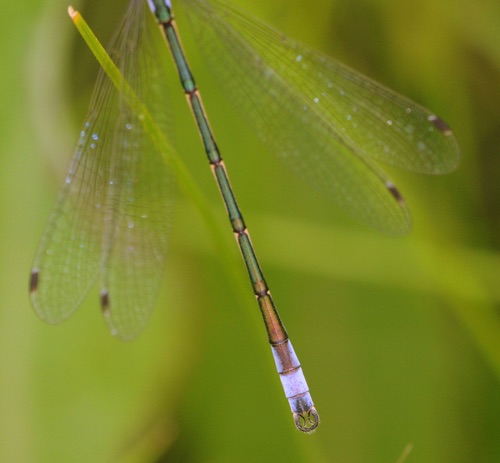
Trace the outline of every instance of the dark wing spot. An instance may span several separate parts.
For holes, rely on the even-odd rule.
[[[101,308],[103,315],[107,317],[108,316],[110,315],[110,298],[107,289],[103,289],[101,292],[100,296],[101,302]]]
[[[428,116],[429,123],[430,122],[441,132],[447,136],[451,136],[452,132],[451,128],[447,125],[447,123],[440,118],[435,115],[432,115]]]
[[[30,277],[30,292],[33,293],[37,291],[39,283],[39,269],[36,268],[32,270]]]
[[[400,204],[404,204],[404,199],[403,197],[399,191],[392,182],[386,182],[386,186],[389,191],[392,195]]]

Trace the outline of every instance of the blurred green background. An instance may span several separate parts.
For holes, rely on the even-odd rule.
[[[458,172],[440,178],[390,171],[409,203],[415,220],[413,234],[397,240],[356,224],[292,175],[261,146],[232,112],[202,60],[181,12],[177,13],[187,51],[254,242],[278,306],[302,362],[322,423],[315,435],[305,436],[296,431],[274,367],[253,295],[235,285],[227,270],[240,282],[246,275],[181,90],[172,94],[178,149],[227,233],[227,247],[234,264],[227,269],[194,206],[180,194],[163,292],[147,329],[137,340],[124,344],[110,337],[101,319],[96,291],[70,321],[56,328],[43,324],[30,308],[27,285],[31,262],[84,117],[98,67],[66,15],[67,0],[3,2],[1,27],[0,220],[0,462],[156,462],[395,462],[412,445],[407,462],[500,462],[500,252],[500,3],[496,0],[459,1],[403,0],[311,0],[237,1],[239,5],[293,37],[327,53],[434,110],[452,126],[461,144],[463,159]],[[75,2],[104,43],[115,28],[124,1]]]

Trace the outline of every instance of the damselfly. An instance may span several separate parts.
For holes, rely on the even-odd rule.
[[[91,105],[68,173],[36,255],[30,281],[32,304],[40,317],[50,323],[59,323],[73,314],[97,280],[100,286],[102,311],[112,334],[125,339],[132,338],[146,325],[161,283],[170,222],[174,179],[148,129],[149,113],[164,132],[169,132],[164,120],[166,106],[164,86],[167,72],[156,58],[162,50],[161,36],[146,13],[149,5],[170,49],[238,243],[265,325],[277,368],[298,429],[310,433],[320,422],[299,362],[277,312],[252,245],[198,91],[180,43],[169,0],[132,0],[122,23],[108,50],[125,80],[117,89],[102,71],[99,75]],[[285,160],[299,176],[336,201],[352,215],[388,233],[399,234],[409,231],[411,219],[402,195],[379,168],[376,161],[427,174],[440,174],[452,170],[458,162],[458,146],[450,128],[438,116],[316,51],[294,42],[222,0],[178,0],[201,31],[199,40],[220,81],[235,106],[265,144]],[[69,9],[76,24],[84,22],[78,13]],[[145,105],[131,104],[130,93]]]

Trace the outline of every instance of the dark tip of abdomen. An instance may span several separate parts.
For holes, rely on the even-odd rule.
[[[435,115],[432,115],[428,116],[429,123],[430,122],[441,132],[445,135],[448,136],[452,134],[452,130],[447,124],[447,123],[437,116]]]
[[[386,187],[388,190],[392,195],[400,204],[404,204],[404,198],[396,187],[392,182],[387,181],[386,183]]]
[[[30,293],[33,293],[37,291],[39,283],[39,269],[36,268],[32,270],[30,277]]]

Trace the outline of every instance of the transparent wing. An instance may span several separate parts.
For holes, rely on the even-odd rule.
[[[373,161],[379,161],[418,172],[435,174],[451,171],[457,164],[459,156],[456,140],[444,122],[427,110],[322,54],[290,40],[255,19],[251,19],[229,4],[218,0],[180,0],[193,22],[205,55],[216,71],[219,80],[240,114],[246,119],[259,137],[290,165],[299,176],[337,202],[353,216],[388,233],[399,234],[408,231],[411,219],[401,195]]]
[[[59,195],[38,249],[33,266],[31,281],[32,304],[40,317],[50,323],[58,323],[69,317],[78,307],[96,281],[100,284],[102,309],[111,332],[124,339],[132,338],[145,326],[155,301],[162,277],[172,213],[174,180],[136,115],[131,112],[105,74],[101,71],[97,81],[88,116],[81,133],[67,177]],[[158,45],[156,26],[145,13],[144,5],[139,7],[132,2],[121,26],[108,50],[128,82],[151,111],[159,105],[166,109],[165,95],[158,86],[164,82],[164,70],[154,53]],[[145,75],[151,76],[152,82],[143,81]],[[163,128],[165,120],[157,120]]]

